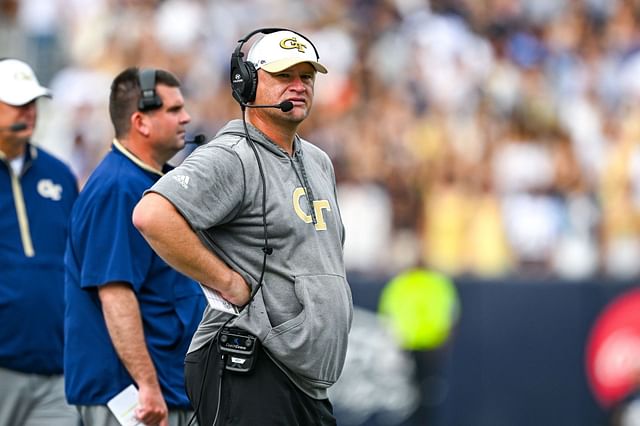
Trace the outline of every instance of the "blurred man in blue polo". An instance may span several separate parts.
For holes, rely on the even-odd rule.
[[[164,70],[128,68],[119,74],[112,83],[109,108],[116,138],[110,151],[90,176],[73,209],[66,255],[65,367],[69,374],[64,378],[68,401],[77,406],[85,426],[119,426],[118,421],[107,405],[110,400],[132,385],[138,390],[135,417],[146,425],[186,426],[191,415],[191,407],[184,390],[183,361],[192,336],[201,318],[205,303],[200,287],[193,281],[175,271],[156,255],[132,224],[131,217],[133,209],[143,193],[169,169],[166,162],[185,145],[185,127],[190,121],[177,78]]]
[[[0,425],[55,426],[78,425],[77,412],[66,403],[64,395],[63,372],[64,252],[68,219],[78,192],[75,178],[67,166],[30,142],[37,120],[37,99],[50,96],[49,90],[41,86],[29,65],[17,59],[2,59],[0,65],[0,324]]]

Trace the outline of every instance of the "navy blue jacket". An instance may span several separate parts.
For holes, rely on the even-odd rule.
[[[0,367],[27,373],[44,374],[61,374],[63,370],[64,265],[64,254],[69,218],[72,206],[78,194],[76,179],[68,167],[59,160],[42,150],[31,145],[27,145],[24,167],[20,175],[16,176],[2,153],[0,155]]]

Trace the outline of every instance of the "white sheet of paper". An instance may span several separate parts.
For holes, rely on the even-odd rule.
[[[135,410],[138,405],[138,391],[134,384],[130,385],[107,402],[108,407],[122,426],[144,426],[144,424],[135,418]]]
[[[217,310],[230,313],[234,315],[239,315],[238,307],[229,302],[220,295],[220,293],[213,289],[204,285],[200,284],[204,294],[211,308]]]

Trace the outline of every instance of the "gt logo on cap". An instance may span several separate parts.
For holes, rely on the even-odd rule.
[[[34,80],[33,75],[28,73],[29,72],[21,71],[17,71],[14,75],[15,80],[18,81],[22,80],[23,81],[32,81]]]
[[[296,38],[294,37],[290,37],[292,38],[288,38],[281,40],[279,45],[284,49],[297,49],[299,52],[304,53],[307,46],[305,44],[298,42]]]

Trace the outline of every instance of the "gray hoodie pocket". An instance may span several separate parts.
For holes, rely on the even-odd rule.
[[[296,296],[303,307],[302,311],[297,316],[271,329],[263,340],[263,344],[271,353],[276,358],[291,370],[322,387],[328,387],[338,379],[342,370],[346,354],[348,334],[352,318],[352,304],[350,290],[344,277],[336,275],[305,275],[296,277],[294,285]]]

